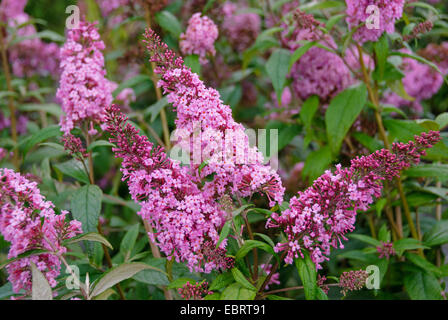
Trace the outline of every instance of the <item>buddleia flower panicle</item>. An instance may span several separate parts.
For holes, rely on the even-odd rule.
[[[177,130],[187,136],[177,141],[182,148],[189,151],[194,150],[194,136],[198,130],[200,136],[199,145],[201,161],[195,161],[195,152],[190,152],[191,164],[192,169],[198,172],[200,178],[213,176],[213,180],[206,182],[203,191],[217,198],[227,193],[245,197],[250,196],[255,193],[261,193],[266,195],[271,206],[282,202],[284,191],[280,178],[274,170],[267,165],[263,164],[264,158],[255,145],[251,147],[244,128],[241,124],[234,121],[231,108],[223,104],[217,90],[205,86],[196,74],[183,64],[183,60],[175,56],[152,30],[147,30],[145,36],[148,50],[151,56],[150,60],[156,64],[155,73],[159,75],[161,79],[158,84],[163,90],[177,114],[175,122]],[[199,174],[198,168],[205,163]]]
[[[76,126],[89,129],[89,135],[95,135],[98,131],[93,127],[96,125],[103,125],[105,118],[105,108],[111,105],[113,99],[111,87],[109,81],[105,78],[106,72],[104,66],[104,57],[102,52],[105,48],[104,42],[101,40],[95,23],[80,21],[79,28],[68,30],[66,43],[61,49],[61,62],[60,67],[62,72],[58,89],[56,95],[60,102],[63,112],[60,123],[62,131],[67,134]]]
[[[167,157],[163,148],[154,146],[146,137],[141,135],[131,124],[126,123],[127,119],[119,110],[117,106],[113,106],[107,109],[107,130],[111,135],[110,141],[116,145],[113,149],[115,156],[122,159],[122,180],[127,182],[132,199],[142,206],[138,213],[149,225],[153,232],[148,233],[151,238],[170,259],[174,258],[177,262],[186,261],[189,269],[199,272],[209,272],[215,269],[225,270],[233,266],[233,258],[226,257],[225,253],[226,239],[216,249],[216,245],[219,239],[219,230],[223,227],[227,214],[221,207],[216,200],[200,190],[200,182],[196,176],[190,174],[189,168]]]
[[[7,259],[16,258],[21,254],[33,250],[45,250],[46,252],[33,255],[16,260],[6,266],[9,275],[8,279],[12,284],[14,292],[18,293],[22,288],[29,294],[32,283],[30,265],[32,261],[46,278],[52,288],[56,286],[56,279],[60,272],[61,262],[58,255],[64,254],[67,250],[63,245],[63,241],[82,233],[80,221],[73,220],[67,223],[66,219],[68,212],[63,210],[59,215],[55,213],[53,203],[45,199],[41,194],[35,181],[31,181],[21,174],[5,168],[0,168],[0,232],[5,240],[11,243]]]
[[[343,241],[347,240],[345,234],[354,230],[357,211],[366,211],[376,198],[381,197],[382,182],[398,176],[402,170],[419,163],[421,156],[425,155],[425,149],[430,148],[440,140],[440,133],[432,131],[415,136],[415,142],[411,141],[407,143],[394,143],[391,152],[387,149],[381,149],[368,156],[358,157],[352,160],[350,168],[343,168],[338,164],[334,172],[328,170],[314,182],[312,186],[291,199],[289,208],[280,214],[273,213],[265,226],[269,228],[280,227],[286,233],[287,241],[276,244],[275,252],[284,252],[286,264],[291,264],[294,258],[304,258],[304,251],[309,252],[312,260],[318,269],[322,268],[321,264],[328,259],[330,248],[344,248]]]
[[[215,42],[218,37],[218,28],[210,18],[206,16],[201,17],[201,13],[195,13],[189,20],[186,32],[180,35],[180,42],[179,44],[182,54],[187,55],[195,54],[199,56],[199,60],[201,64],[207,64],[207,56],[215,56],[216,52],[214,45]]]

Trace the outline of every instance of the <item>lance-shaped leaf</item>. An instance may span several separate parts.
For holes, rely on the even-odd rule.
[[[125,263],[115,267],[106,272],[102,277],[98,279],[92,291],[91,296],[95,297],[99,295],[116,284],[124,280],[128,279],[132,277],[139,272],[143,270],[154,268],[151,266],[143,263],[139,263]]]

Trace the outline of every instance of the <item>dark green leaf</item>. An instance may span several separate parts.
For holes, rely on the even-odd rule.
[[[422,271],[417,272],[410,272],[405,274],[404,281],[405,288],[409,296],[413,300],[442,300],[441,288],[436,278],[433,274]]]
[[[256,291],[252,290],[250,290],[242,286],[238,283],[233,283],[224,290],[221,295],[221,300],[251,300],[255,299]]]
[[[271,80],[279,102],[280,102],[285,82],[286,82],[286,76],[287,76],[290,57],[291,55],[289,51],[285,49],[276,49],[272,54],[266,64],[266,70],[268,75]]]
[[[362,110],[367,100],[367,88],[363,85],[359,85],[359,86],[347,89],[337,95],[331,102],[325,114],[325,120],[328,140],[333,153],[337,154],[348,131]]]
[[[172,34],[176,39],[180,37],[180,35],[182,32],[182,28],[180,23],[176,16],[174,16],[171,12],[164,10],[159,12],[155,15],[157,23],[161,26],[161,28],[168,32]]]
[[[448,220],[443,220],[445,221],[440,221],[435,224],[429,231],[424,234],[423,240],[424,244],[431,247],[434,246],[442,245],[443,244],[448,243]]]
[[[101,189],[95,185],[86,185],[75,191],[71,201],[71,211],[74,218],[82,223],[82,228],[84,232],[95,232],[97,229],[98,221],[101,209],[102,193]]]
[[[224,239],[226,239],[229,234],[231,225],[231,219],[224,224],[224,225],[220,233],[220,236],[218,241],[216,245],[216,248],[218,248],[220,244],[221,244]]]
[[[259,248],[265,251],[274,255],[274,251],[272,247],[269,245],[267,243],[255,240],[246,240],[243,245],[238,251],[235,256],[236,260],[239,260],[245,257],[251,250],[255,248]]]
[[[42,129],[37,132],[26,138],[19,144],[19,148],[22,152],[24,157],[25,157],[29,150],[34,146],[41,142],[50,138],[59,136],[62,134],[59,126],[53,125],[55,126],[49,126]]]
[[[250,290],[256,291],[256,289],[246,278],[238,268],[235,267],[231,269],[232,274],[236,282],[240,284],[243,287],[249,290]]]
[[[213,281],[210,285],[209,289],[214,291],[216,290],[220,290],[225,287],[234,282],[234,278],[232,273],[230,272],[224,272],[226,273],[219,274]]]
[[[85,233],[66,240],[65,239],[64,244],[65,246],[82,241],[90,241],[97,242],[103,244],[111,249],[113,249],[113,248],[109,241],[105,238],[99,234],[94,232],[89,232],[91,233]]]
[[[296,267],[303,284],[305,296],[307,300],[315,300],[317,297],[317,274],[315,265],[310,258],[308,253],[304,253],[304,258],[298,258],[294,259]]]
[[[135,245],[138,236],[140,223],[136,223],[138,224],[133,225],[126,233],[121,242],[120,247],[120,251],[123,255],[125,257],[125,261],[129,258],[132,251]]]
[[[199,75],[201,71],[201,65],[199,61],[199,56],[195,54],[193,55],[189,55],[185,57],[184,62],[186,66],[190,67],[192,72],[197,74]]]

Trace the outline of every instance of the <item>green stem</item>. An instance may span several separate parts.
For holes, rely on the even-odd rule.
[[[372,89],[370,76],[368,74],[364,63],[363,56],[362,47],[358,44],[357,45],[359,56],[359,60],[361,67],[365,84],[366,84],[369,95],[371,101],[375,107],[375,117],[381,137],[383,141],[386,148],[391,150],[391,146],[384,128],[380,111],[381,110],[378,97],[378,87],[375,82],[375,87]],[[418,235],[414,224],[406,197],[404,191],[400,178],[395,179],[397,185],[400,196],[405,214],[406,218],[408,222],[412,237],[418,240]]]

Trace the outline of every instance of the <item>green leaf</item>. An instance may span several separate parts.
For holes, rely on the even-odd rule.
[[[46,278],[33,262],[30,263],[30,264],[32,275],[32,300],[53,300],[52,291],[47,279]]]
[[[326,29],[329,31],[331,31],[334,25],[336,24],[346,16],[346,14],[338,14],[331,17],[330,17],[326,23]]]
[[[289,62],[288,71],[291,71],[291,69],[295,62],[296,62],[310,49],[318,43],[314,41],[310,41],[305,43],[293,52],[293,53],[290,58]]]
[[[433,120],[429,119],[418,119],[416,120],[415,120],[417,124],[424,128],[428,130],[438,131],[439,130],[439,126],[438,123]]]
[[[220,244],[221,244],[224,239],[226,239],[229,234],[231,225],[231,219],[224,224],[224,225],[220,233],[220,236],[218,241],[216,245],[216,248],[218,248]]]
[[[204,300],[221,300],[221,294],[219,292],[215,292],[213,293],[208,295],[204,297]]]
[[[257,236],[261,237],[261,238],[269,244],[273,249],[275,246],[275,245],[273,241],[269,236],[264,234],[258,233],[255,232],[254,235]]]
[[[393,245],[394,248],[398,253],[401,256],[404,251],[407,250],[424,249],[428,249],[428,247],[423,245],[419,240],[411,238],[404,238],[406,239],[401,239],[394,242]]]
[[[235,267],[231,269],[232,274],[236,282],[240,284],[243,287],[250,290],[256,291],[256,289],[246,278],[238,268]]]
[[[315,300],[317,297],[317,277],[316,266],[312,261],[308,253],[306,251],[304,254],[304,258],[298,258],[294,259],[296,267],[303,284],[305,296],[307,300]]]
[[[20,254],[16,257],[8,259],[0,264],[0,269],[1,271],[4,267],[13,262],[20,260],[20,259],[32,256],[37,255],[44,253],[48,253],[49,252],[48,250],[40,249],[36,249],[34,250],[30,250]]]
[[[363,132],[354,132],[352,135],[355,139],[368,149],[369,149],[370,152],[374,152],[379,149],[383,148],[383,144],[374,138],[370,136]]]
[[[416,190],[433,194],[448,201],[448,188],[427,187],[421,187],[423,188],[416,188]]]
[[[207,2],[204,7],[202,13],[205,14],[213,5],[216,1],[217,0],[207,0]]]
[[[358,240],[376,247],[381,245],[381,241],[378,240],[366,235],[358,234],[350,234],[349,237]]]
[[[385,119],[384,124],[390,134],[391,138],[390,140],[395,140],[396,137],[400,142],[407,142],[413,140],[414,136],[422,133],[425,129],[414,121],[410,120],[405,120]]]
[[[198,76],[201,72],[201,65],[199,60],[199,56],[196,54],[192,54],[194,55],[189,55],[184,58],[184,62],[186,66],[190,67],[192,72],[198,74]]]
[[[425,271],[433,273],[436,277],[440,277],[443,275],[442,274],[439,268],[434,265],[424,258],[419,255],[409,252],[405,253],[406,260],[408,260]]]
[[[142,270],[151,269],[152,267],[146,264],[138,262],[132,263],[125,263],[118,266],[114,267],[102,275],[96,282],[92,291],[91,296],[94,297],[99,295],[116,284],[122,281],[130,278]]]
[[[434,7],[431,5],[430,4],[418,1],[414,2],[407,2],[405,5],[405,7],[419,7],[427,9],[431,11],[437,15],[439,15],[439,11]]]
[[[49,126],[42,129],[38,131],[30,136],[26,138],[19,144],[19,148],[21,151],[24,157],[25,157],[29,150],[34,146],[43,141],[53,137],[61,136],[62,134],[59,126],[53,125],[55,126]]]
[[[126,232],[126,233],[121,242],[120,247],[120,251],[123,255],[125,257],[125,261],[129,259],[132,251],[134,247],[138,236],[139,230],[139,223],[138,223],[134,225]]]
[[[275,253],[272,247],[268,244],[267,243],[255,240],[246,240],[243,245],[238,251],[235,256],[235,260],[239,260],[245,257],[251,250],[255,248],[259,248],[273,255],[275,254]]]
[[[105,146],[110,147],[115,147],[115,144],[108,142],[110,141],[102,140],[99,140],[95,141],[88,146],[87,149],[88,152],[94,150],[96,148]]]
[[[136,274],[133,278],[138,281],[144,283],[151,285],[168,285],[170,282],[165,271],[166,259],[162,258],[151,258],[144,262],[152,268],[143,270]]]
[[[445,221],[438,221],[429,231],[424,234],[423,241],[424,244],[431,247],[434,246],[442,245],[443,244],[448,243],[448,220],[443,220]]]
[[[209,289],[213,291],[218,290],[220,290],[225,287],[234,282],[234,277],[232,273],[230,272],[224,272],[226,273],[222,273],[217,276],[210,285]]]
[[[108,289],[94,298],[94,300],[108,300],[109,297],[115,294],[118,294],[111,288]]]
[[[159,100],[155,103],[147,108],[144,112],[145,117],[146,116],[151,115],[150,123],[151,121],[151,123],[155,121],[161,110],[167,105],[168,105],[168,101],[166,97],[163,97],[163,98]]]
[[[44,104],[38,103],[29,103],[25,104],[19,105],[18,109],[21,111],[26,112],[30,112],[43,111],[47,113],[55,116],[59,118],[61,116],[62,112],[61,106],[55,103],[48,103]]]
[[[249,48],[243,52],[243,69],[246,69],[248,65],[254,57],[273,47],[275,47],[279,46],[279,44],[278,40],[273,37],[266,37],[264,38],[258,37],[254,44]]]
[[[409,101],[414,101],[415,99],[414,97],[410,96],[407,92],[401,79],[397,80],[387,81],[387,86],[395,93],[402,98]]]
[[[382,114],[386,114],[395,113],[400,114],[403,118],[407,118],[407,117],[406,113],[402,112],[404,111],[394,106],[390,105],[384,105],[382,110]]]
[[[448,179],[448,165],[444,164],[421,164],[417,166],[415,166],[410,168],[405,171],[405,175],[409,177],[428,177],[437,178],[441,180],[442,181],[444,181]]]
[[[19,95],[15,92],[11,91],[0,91],[0,98],[3,99],[7,97],[16,97]]]
[[[378,240],[385,242],[389,242],[391,239],[391,234],[386,224],[383,224],[378,232]],[[384,200],[388,201],[386,199],[382,199]]]
[[[409,272],[405,274],[404,281],[404,285],[407,292],[412,300],[442,300],[441,289],[440,285],[437,279],[433,274],[422,271],[416,272]]]
[[[304,167],[303,172],[304,177],[308,177],[311,182],[321,175],[329,166],[332,162],[333,157],[329,146],[324,146],[318,150],[311,152],[306,159]]]
[[[303,104],[299,114],[301,119],[303,123],[306,128],[310,128],[311,127],[314,116],[319,107],[319,100],[318,96],[312,95],[314,96],[309,97]]]
[[[61,42],[65,41],[65,37],[64,37],[57,33],[53,31],[47,30],[42,30],[44,31],[37,32],[30,35],[18,37],[14,38],[9,44],[9,46],[16,44],[25,40],[34,39],[44,39],[49,40],[53,42]]]
[[[304,11],[309,12],[313,10],[320,10],[332,8],[336,8],[343,7],[344,3],[340,1],[332,0],[326,0],[328,1],[314,2],[314,1],[306,3],[300,6],[300,10]]]
[[[82,163],[78,160],[74,159],[72,159],[65,162],[52,165],[61,172],[66,175],[74,178],[79,181],[84,183],[87,184],[89,183],[89,178]]]
[[[404,78],[404,74],[398,67],[387,61],[386,62],[384,68],[383,75],[380,74],[380,69],[376,68],[372,74],[373,80],[380,81],[386,81],[386,85],[395,92],[401,96],[408,100],[414,100],[414,98],[410,97],[406,92],[404,88],[401,80]]]
[[[317,287],[316,294],[318,300],[329,300],[329,299],[326,293],[319,287]]]
[[[392,56],[394,55],[404,57],[411,58],[415,60],[424,64],[426,64],[435,70],[439,73],[444,77],[444,75],[439,68],[435,63],[431,62],[424,58],[420,56],[413,54],[406,53],[398,51],[394,51],[396,52],[391,52],[390,55]]]
[[[301,132],[301,127],[293,124],[294,125],[287,125],[279,130],[279,134],[278,139],[279,140],[278,147],[278,151],[282,150],[285,147]]]
[[[152,83],[152,78],[148,75],[139,74],[121,83],[112,93],[114,98],[124,89],[127,88],[133,88],[140,84],[144,82]]]
[[[82,223],[82,228],[84,232],[95,232],[97,229],[99,216],[101,211],[102,191],[98,186],[94,185],[86,185],[75,191],[71,201],[71,211],[74,218]]]
[[[113,249],[113,248],[109,241],[101,235],[97,233],[93,232],[88,232],[90,233],[85,233],[66,240],[63,242],[65,246],[82,241],[89,241],[98,242],[105,245],[105,246],[111,248],[109,249]]]
[[[242,286],[238,283],[233,283],[224,290],[221,295],[221,300],[251,300],[255,299],[256,291],[252,290],[250,290]]]
[[[389,49],[388,39],[387,38],[386,34],[383,34],[378,41],[374,43],[374,49],[377,63],[376,68],[377,70],[378,68],[378,79],[376,80],[382,80],[384,77]]]
[[[440,129],[441,130],[448,126],[448,112],[444,112],[444,113],[438,115],[435,120],[438,124]]]
[[[9,282],[7,282],[7,283],[0,287],[0,300],[3,300],[10,297],[15,295],[16,294],[13,290],[12,288],[12,284]],[[20,293],[23,294],[23,290],[22,289]]]
[[[328,140],[333,153],[337,154],[346,135],[352,125],[362,110],[367,100],[367,90],[364,84],[359,86],[346,89],[337,95],[331,102],[325,114],[325,120]]]
[[[286,80],[286,77],[288,73],[290,56],[291,56],[290,52],[285,49],[276,49],[272,54],[266,64],[266,70],[268,75],[271,80],[279,102],[281,101],[281,97]]]
[[[239,215],[245,210],[248,208],[252,207],[254,205],[252,204],[247,204],[245,205],[244,205],[239,208],[238,208],[232,212],[232,217],[235,217]]]
[[[160,26],[161,28],[170,33],[177,39],[179,38],[181,33],[182,33],[182,28],[180,23],[178,19],[171,12],[164,10],[157,13],[156,13],[155,17],[157,22]]]
[[[63,150],[65,150],[63,145],[57,143],[49,142],[42,142],[44,143],[40,143],[39,146],[48,146],[59,151],[64,152],[66,152]],[[46,159],[48,159],[47,157]]]
[[[195,280],[190,278],[179,278],[174,280],[166,287],[169,289],[174,289],[181,288],[187,284],[187,283],[194,284],[198,281]]]

